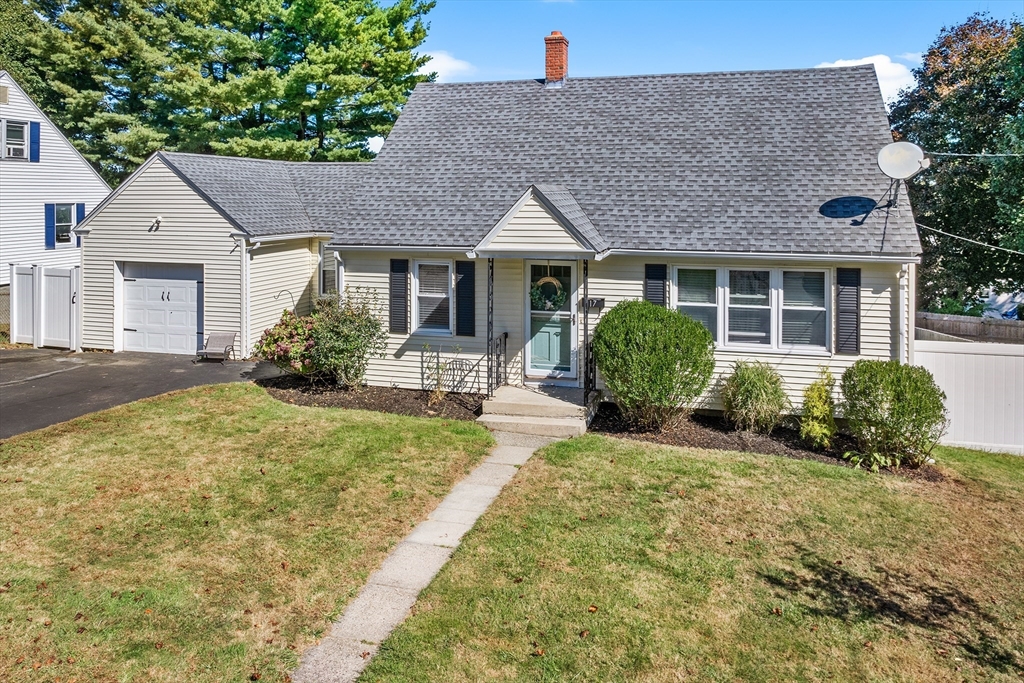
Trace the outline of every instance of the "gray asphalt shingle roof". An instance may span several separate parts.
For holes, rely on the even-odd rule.
[[[169,152],[161,152],[160,157],[238,227],[255,236],[315,232],[330,232],[331,228],[326,227],[339,211],[341,202],[354,195],[369,165],[365,163],[323,163],[279,161]]]
[[[920,245],[905,198],[901,213],[876,208],[864,221],[834,209],[851,206],[882,198],[891,184],[876,167],[877,152],[892,139],[874,68],[870,65],[849,68],[568,79],[562,88],[547,88],[540,81],[440,84],[423,83],[415,89],[350,208],[338,214],[333,244],[473,247],[531,185],[566,187],[602,240],[615,249],[871,254],[920,253]]]
[[[371,163],[298,163],[162,152],[164,159],[240,227],[255,235],[327,231],[337,246],[475,247],[531,185],[596,249],[863,254],[918,254],[922,250],[905,195],[900,212],[880,206],[864,216],[874,201],[885,199],[891,183],[876,167],[877,152],[892,139],[874,68],[869,65],[849,68],[568,79],[562,88],[546,88],[542,81],[441,84],[424,83],[416,87],[377,159]]]

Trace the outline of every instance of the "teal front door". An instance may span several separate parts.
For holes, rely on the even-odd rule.
[[[575,263],[570,261],[527,261],[527,267],[529,287],[527,293],[528,320],[527,349],[527,376],[534,378],[576,378]]]

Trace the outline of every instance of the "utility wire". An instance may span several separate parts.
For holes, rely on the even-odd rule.
[[[919,223],[914,223],[919,227],[950,237],[958,239],[991,249],[1002,251],[1017,255],[1024,256],[1024,252],[1009,249],[998,246],[990,245],[982,242],[945,232]]]
[[[1024,157],[1024,154],[1020,153],[952,153],[930,152],[925,152],[926,154],[934,156],[972,157]]]

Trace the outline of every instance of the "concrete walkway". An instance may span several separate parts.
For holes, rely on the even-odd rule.
[[[407,617],[419,594],[442,568],[467,532],[536,449],[555,441],[549,438],[497,432],[494,436],[499,445],[468,477],[456,485],[449,494],[389,555],[322,640],[303,655],[299,667],[292,675],[293,683],[344,683],[356,680],[388,635]]]

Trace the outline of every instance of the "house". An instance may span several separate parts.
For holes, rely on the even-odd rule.
[[[10,286],[10,264],[61,267],[72,267],[80,264],[79,241],[71,234],[74,227],[108,195],[110,188],[93,167],[74,147],[5,70],[0,70],[0,286]]]
[[[643,298],[685,312],[708,326],[716,342],[717,374],[727,373],[736,359],[760,359],[778,368],[795,403],[823,364],[838,374],[859,358],[910,359],[915,268],[921,249],[908,201],[894,202],[892,182],[877,169],[877,152],[892,139],[874,67],[596,78],[568,78],[568,40],[556,32],[546,38],[546,78],[511,82],[419,84],[376,159],[371,164],[319,166],[159,154],[85,226],[85,345],[117,349],[128,305],[119,293],[136,271],[120,262],[145,263],[156,269],[203,261],[207,249],[224,252],[215,297],[212,269],[205,273],[205,329],[241,330],[246,351],[280,306],[270,286],[254,291],[260,250],[270,258],[269,231],[297,230],[310,239],[306,267],[295,276],[312,287],[314,270],[338,266],[336,279],[350,292],[374,296],[390,332],[386,355],[369,363],[369,384],[429,389],[442,360],[447,389],[492,392],[498,384],[560,386],[588,398],[599,384],[590,350],[591,335],[602,313],[622,300]],[[239,312],[239,306],[267,311],[264,317]],[[228,228],[239,249],[228,250]],[[238,261],[254,242],[263,246]]]

